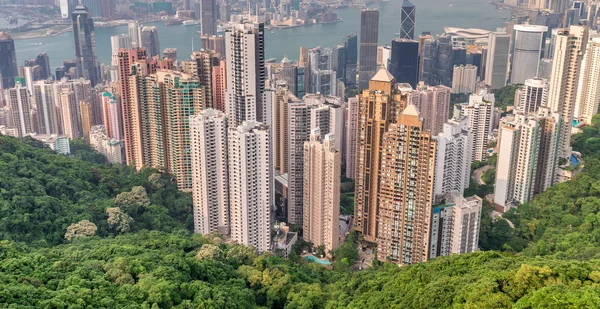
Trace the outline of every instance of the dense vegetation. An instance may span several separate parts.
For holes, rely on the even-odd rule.
[[[151,170],[136,172],[126,167],[106,165],[85,145],[77,145],[71,157],[59,156],[32,140],[21,141],[0,136],[0,308],[321,308],[600,308],[600,234],[600,160],[590,139],[600,137],[599,127],[593,126],[573,138],[575,149],[584,153],[586,169],[571,181],[554,187],[505,216],[516,226],[513,230],[505,220],[492,221],[487,215],[492,209],[487,205],[482,219],[481,248],[500,250],[434,259],[426,263],[401,268],[385,263],[360,272],[352,272],[351,267],[358,258],[356,247],[357,234],[352,233],[342,247],[334,252],[334,270],[300,260],[295,252],[289,261],[270,254],[257,255],[252,248],[226,243],[218,236],[203,237],[189,234],[191,206],[190,195],[178,192],[171,178]]]

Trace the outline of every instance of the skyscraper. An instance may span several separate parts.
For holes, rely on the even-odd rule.
[[[136,22],[132,22],[128,24],[128,32],[130,39],[130,46],[124,47],[122,48],[129,49],[134,49],[142,47],[141,45],[141,41],[140,37],[141,35],[140,30],[141,32],[140,25]]]
[[[15,51],[14,41],[10,35],[6,32],[0,32],[0,89],[5,89],[13,87],[15,85],[14,81],[14,77],[18,76],[18,68],[16,56]]]
[[[117,98],[110,92],[102,92],[102,107],[103,121],[105,129],[105,135],[110,139],[122,140],[122,123],[120,107],[118,103]]]
[[[81,133],[85,140],[85,141],[89,143],[90,141],[89,135],[90,133],[92,121],[92,107],[90,103],[85,101],[79,101],[79,106],[81,126]]]
[[[458,66],[454,65],[454,71],[452,81],[452,93],[456,94],[461,93],[471,93],[475,92],[476,85],[477,81],[477,67],[469,64],[465,66],[462,65]]]
[[[437,41],[433,39],[430,35],[419,37],[419,41],[423,43],[419,46],[422,50],[420,54],[420,63],[419,67],[420,75],[419,80],[423,82],[428,85],[433,85],[437,84],[438,76],[437,78],[438,62],[438,48]]]
[[[462,194],[457,192],[452,192],[447,195],[446,204],[440,206],[434,207],[432,211],[431,230],[431,235],[429,255],[429,259],[441,256],[447,256],[453,254],[462,254],[477,251],[478,247],[480,224],[482,209],[482,198],[475,196],[464,198]]]
[[[331,252],[339,247],[339,229],[340,193],[341,154],[335,147],[335,138],[332,134],[328,134],[321,138],[319,129],[312,129],[310,136],[310,141],[304,142],[304,190],[303,203],[304,207],[303,214],[303,238],[317,246],[324,245],[327,256],[331,256]]]
[[[416,89],[410,92],[408,96],[408,102],[413,104],[420,112],[420,116],[423,120],[423,129],[429,131],[432,135],[436,135],[442,131],[444,127],[444,123],[448,120],[449,116],[450,102],[451,88],[444,86],[427,86],[420,82]]]
[[[55,88],[53,83],[48,81],[36,81],[33,86],[34,92],[33,94],[37,109],[37,118],[39,131],[36,133],[43,134],[58,134],[59,132],[58,121],[56,113],[56,103],[58,99],[55,93]]]
[[[310,49],[309,54],[310,82],[310,93],[319,93],[325,95],[336,95],[336,73],[333,69],[333,49],[317,47],[317,48]]]
[[[394,97],[392,90],[395,83],[394,77],[385,69],[380,69],[378,73],[371,79],[369,89],[363,90],[358,99],[358,116],[357,133],[355,180],[355,221],[354,228],[363,234],[366,240],[370,242],[377,242],[378,197],[378,192],[381,150],[381,145],[384,133],[390,124],[396,121],[397,110],[401,110],[406,101],[406,96],[402,102]]]
[[[555,40],[553,58],[552,72],[549,87],[548,106],[552,111],[560,114],[563,122],[563,127],[559,154],[561,158],[568,158],[571,153],[570,141],[571,137],[571,131],[567,128],[570,127],[573,120],[582,60],[585,49],[588,39],[588,28],[584,26],[571,26],[570,28],[559,30]]]
[[[154,26],[145,26],[141,28],[140,37],[140,41],[141,47],[145,48],[149,59],[155,56],[160,56],[160,44],[159,40],[158,29]]]
[[[414,40],[414,34],[416,22],[416,8],[411,2],[407,0],[403,0],[402,4],[401,15],[401,19],[400,38],[403,39]]]
[[[229,117],[231,126],[236,126],[247,120],[262,120],[263,109],[262,98],[262,94],[265,88],[264,45],[264,24],[258,24],[243,23],[235,24],[231,29],[226,32],[227,85],[226,96],[226,113]]]
[[[360,46],[359,79],[359,92],[369,87],[369,82],[376,72],[377,68],[377,53],[378,39],[379,17],[379,11],[376,9],[365,9],[361,11],[361,23]]]
[[[587,45],[586,52],[583,59],[581,73],[580,71],[579,89],[577,93],[577,100],[573,118],[580,122],[591,124],[592,117],[597,114],[600,101],[600,38],[592,38]]]
[[[346,123],[346,159],[345,161],[346,173],[345,177],[351,179],[355,179],[356,159],[356,147],[358,135],[357,129],[358,121],[358,97],[350,97],[347,102]]]
[[[22,137],[26,136],[31,133],[34,133],[31,112],[31,103],[27,88],[17,83],[16,87],[5,90],[6,99],[10,108],[10,115],[12,122],[16,129],[17,136]]]
[[[274,183],[272,171],[272,156],[270,138],[270,129],[263,124],[253,121],[246,121],[235,129],[230,129],[228,135],[228,151],[230,218],[231,239],[241,244],[254,247],[260,252],[269,250],[271,242],[271,211],[274,200]]]
[[[99,81],[100,77],[96,55],[96,47],[94,27],[94,23],[87,8],[80,3],[75,9],[72,14],[72,18],[73,32],[75,44],[76,66],[79,77],[83,77],[91,82],[92,86],[95,86]]]
[[[545,26],[531,25],[525,24],[527,25],[515,25],[513,29],[514,33],[514,39],[512,45],[510,77],[510,84],[521,84],[527,79],[538,76],[538,72],[539,62],[541,58],[545,43],[546,33],[549,29]]]
[[[344,45],[346,52],[346,63],[345,68],[346,70],[344,79],[345,79],[346,86],[351,87],[356,85],[357,71],[358,55],[358,51],[357,36],[354,34],[352,34],[344,37]]]
[[[418,45],[417,41],[406,39],[396,39],[392,41],[392,48],[390,62],[390,72],[395,78],[398,83],[409,83],[413,88],[417,86],[419,66]]]
[[[204,35],[216,35],[217,31],[216,26],[217,15],[216,10],[215,0],[199,0],[200,6],[200,12],[201,34]]]
[[[490,32],[488,39],[488,47],[485,77],[485,83],[495,89],[503,88],[506,85],[509,48],[510,44],[510,36],[506,34],[498,32]]]
[[[190,118],[192,173],[192,186],[194,229],[194,233],[207,234],[217,231],[225,235],[229,235],[229,197],[228,148],[227,138],[228,130],[228,121],[225,113],[212,109],[207,109]]]
[[[493,119],[493,114],[495,98],[493,94],[489,94],[484,90],[478,94],[474,94],[470,95],[468,103],[461,104],[458,106],[460,109],[460,116],[469,116],[469,127],[472,133],[472,161],[485,161],[487,158],[487,147],[491,130],[491,126]]]
[[[548,82],[546,79],[538,78],[532,78],[524,81],[524,85],[516,91],[514,103],[516,112],[526,114],[537,111],[539,107],[547,106],[548,98]]]
[[[505,206],[507,211],[513,205],[529,202],[535,194],[540,193],[553,184],[558,161],[558,147],[560,136],[560,114],[552,113],[547,108],[541,108],[538,112],[528,115],[518,114],[501,119],[501,127],[499,131],[499,146],[494,195],[494,201],[497,205]]]
[[[69,88],[62,88],[60,95],[60,107],[62,123],[62,133],[70,139],[82,136],[81,135],[80,116],[78,110],[78,106],[74,91]]]
[[[423,129],[423,125],[416,106],[409,104],[394,123],[390,124],[388,130],[383,134],[381,156],[379,194],[379,214],[377,224],[377,258],[381,261],[389,261],[404,265],[422,262],[428,260],[431,210],[433,200],[434,172],[436,145],[429,132]]]
[[[444,124],[443,131],[433,138],[437,144],[436,151],[434,195],[435,199],[439,200],[452,191],[457,191],[461,196],[465,189],[469,187],[471,170],[472,150],[472,136],[468,117],[460,117],[462,118],[449,120]]]
[[[219,59],[219,66],[213,66],[212,78],[212,104],[213,108],[223,112],[225,112],[226,108],[226,95],[225,97],[227,83],[226,80],[226,63],[227,63],[225,59]]]

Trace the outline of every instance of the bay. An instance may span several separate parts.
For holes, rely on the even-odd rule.
[[[427,0],[425,1],[412,1],[417,7],[417,18],[416,35],[428,30],[434,34],[441,34],[445,26],[494,30],[499,27],[504,27],[505,21],[501,18],[510,16],[510,12],[503,10],[496,10],[488,1],[480,0]],[[335,10],[342,22],[284,29],[279,29],[266,33],[266,57],[280,60],[285,54],[291,59],[298,59],[300,46],[314,47],[318,46],[329,47],[341,44],[343,36],[360,32],[360,8],[348,8]],[[15,40],[18,64],[22,65],[25,59],[35,58],[37,52],[47,52],[50,59],[52,69],[60,65],[64,59],[74,59],[74,47],[73,36],[71,32],[52,37]],[[187,59],[193,49],[200,49],[198,26],[184,26],[180,25],[166,26],[161,22],[150,23],[158,28],[161,49],[170,47],[178,49],[178,59]],[[400,21],[401,0],[393,0],[377,4],[380,11],[379,44],[389,44],[399,31]],[[99,61],[109,64],[111,57],[110,36],[128,32],[127,26],[96,28],[96,48]]]

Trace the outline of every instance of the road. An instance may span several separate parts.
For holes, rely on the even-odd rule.
[[[494,167],[491,165],[485,165],[473,171],[472,178],[478,185],[485,185],[481,177],[484,172]]]

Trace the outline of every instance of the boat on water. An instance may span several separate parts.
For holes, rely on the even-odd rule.
[[[453,4],[451,4],[450,3],[449,8],[452,8],[453,6]]]
[[[180,20],[172,19],[165,22],[166,27],[167,26],[178,25],[180,25],[184,23]]]
[[[186,20],[184,21],[183,21],[182,25],[184,26],[188,26],[199,25],[200,23],[200,21],[194,20]]]

